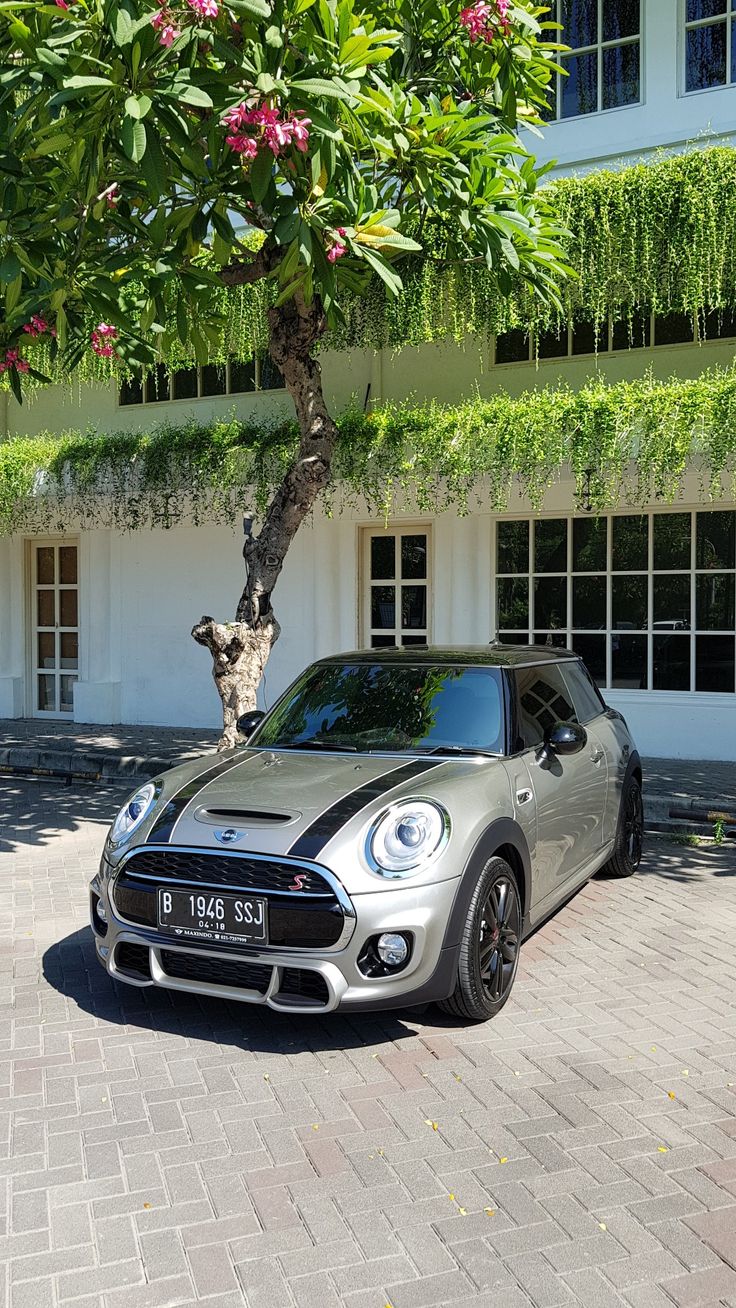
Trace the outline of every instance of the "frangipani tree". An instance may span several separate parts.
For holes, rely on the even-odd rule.
[[[271,601],[290,543],[329,480],[337,427],[323,396],[316,350],[348,296],[361,295],[379,277],[390,295],[402,294],[401,268],[422,257],[486,261],[502,296],[517,278],[548,300],[566,272],[553,220],[537,187],[540,171],[518,142],[518,123],[540,121],[557,49],[533,0],[480,0],[465,9],[455,0],[171,0],[159,9],[146,0],[0,0],[0,277],[5,298],[0,323],[0,367],[18,399],[33,364],[33,342],[42,336],[71,371],[88,348],[145,369],[171,348],[171,333],[202,363],[221,332],[217,301],[222,284],[270,282],[269,347],[295,405],[300,438],[295,458],[245,549],[245,584],[230,621],[201,618],[192,635],[210,650],[224,714],[223,746],[236,743],[236,718],[254,705],[257,685],[279,628]],[[431,257],[422,238],[432,228]]]

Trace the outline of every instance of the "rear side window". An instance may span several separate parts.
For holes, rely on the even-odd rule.
[[[579,723],[587,724],[606,710],[606,706],[592,681],[583,664],[578,661],[571,661],[562,667],[562,674],[570,691]]]
[[[545,730],[558,721],[578,721],[572,696],[556,664],[544,664],[538,666],[516,669],[514,673],[518,690],[519,724],[521,740],[516,746],[521,749],[539,746],[543,743]]]

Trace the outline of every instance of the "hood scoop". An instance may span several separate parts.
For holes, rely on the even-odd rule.
[[[288,813],[257,809],[222,807],[200,807],[195,811],[194,816],[200,822],[216,825],[224,823],[239,826],[259,826],[268,827],[284,825],[293,822],[302,816],[301,813],[294,812]]]

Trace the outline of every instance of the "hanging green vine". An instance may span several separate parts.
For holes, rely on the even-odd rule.
[[[332,498],[367,501],[373,512],[389,515],[397,505],[429,513],[451,508],[463,514],[474,504],[503,510],[516,483],[538,509],[548,488],[570,465],[580,493],[584,487],[594,509],[676,498],[689,465],[698,469],[703,497],[736,492],[736,368],[711,371],[694,380],[655,381],[652,377],[609,385],[594,379],[577,392],[566,386],[528,392],[514,399],[503,393],[457,405],[388,405],[367,414],[351,411],[341,417]],[[230,525],[245,505],[261,509],[293,457],[297,441],[296,424],[286,421],[267,430],[234,419],[156,427],[147,432],[45,434],[0,442],[0,535],[22,530],[66,530],[78,524],[130,530],[208,521]]]
[[[721,145],[623,168],[558,179],[548,184],[562,225],[570,231],[567,254],[576,276],[564,286],[564,317],[603,323],[610,317],[632,321],[639,311],[684,312],[702,318],[707,311],[736,306],[736,150]],[[520,285],[508,296],[500,296],[495,276],[482,265],[450,264],[445,259],[446,239],[441,228],[421,232],[426,258],[408,261],[402,271],[406,290],[395,299],[377,277],[366,295],[348,301],[345,325],[325,337],[325,348],[397,348],[475,334],[483,338],[515,327],[548,326],[554,316]],[[271,283],[222,290],[219,300],[221,324],[207,329],[211,363],[223,363],[230,356],[246,361],[267,348],[267,312],[273,293]],[[78,368],[79,381],[104,380],[121,371],[122,365],[89,352]],[[160,353],[171,369],[192,361],[170,331],[161,337],[174,342]],[[37,367],[62,381],[42,348],[35,351]],[[172,293],[172,326],[176,298]]]

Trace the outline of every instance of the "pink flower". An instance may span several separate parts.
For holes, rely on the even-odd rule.
[[[160,31],[160,44],[166,47],[170,47],[173,43],[181,34],[180,30],[176,27],[172,20],[171,15],[164,9],[156,12],[151,19],[151,23],[155,30]]]
[[[248,160],[253,160],[257,156],[258,150],[258,144],[256,140],[243,134],[234,134],[226,137],[226,143],[235,151]]]
[[[332,243],[326,255],[328,261],[333,264],[348,252],[348,248],[344,241],[346,234],[346,229],[339,226],[336,230],[336,237],[332,237]],[[337,237],[342,239],[335,239]]]
[[[55,0],[56,6],[65,11],[68,11],[70,7],[69,3],[67,3],[67,0]]]
[[[105,195],[107,207],[110,208],[115,208],[119,200],[118,192],[119,188],[117,183],[113,183],[107,190]]]
[[[216,0],[188,0],[188,4],[202,17],[209,18],[217,18],[219,11]]]
[[[24,324],[23,331],[35,338],[43,334],[49,329],[45,319],[39,315],[32,315],[31,319],[29,323]]]
[[[101,321],[91,333],[91,341],[93,350],[101,357],[112,357],[115,353],[114,347],[110,342],[116,339],[118,335],[117,328]]]
[[[301,152],[307,152],[311,120],[300,114],[282,118],[277,107],[264,104],[259,107],[243,102],[226,113],[222,119],[223,125],[237,130],[225,139],[234,150],[251,158],[255,158],[259,139],[276,157],[293,145]],[[245,127],[255,128],[258,135],[254,138],[242,132]]]
[[[0,363],[0,373],[3,373],[10,368],[15,368],[17,372],[26,373],[29,371],[29,365],[27,361],[19,355],[18,349],[7,349],[4,361]]]
[[[494,0],[493,6],[486,0],[479,0],[474,4],[460,11],[460,22],[467,30],[472,41],[481,39],[487,43],[491,42],[499,33],[506,35],[510,29],[510,22],[508,18],[508,12],[510,0]]]

